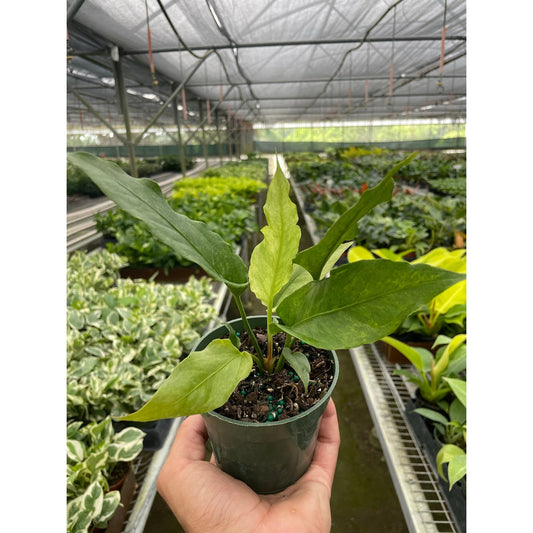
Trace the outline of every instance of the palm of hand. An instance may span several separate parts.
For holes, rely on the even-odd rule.
[[[187,532],[210,533],[272,533],[322,533],[330,531],[331,521],[329,502],[340,440],[334,403],[330,401],[323,416],[314,457],[311,466],[298,482],[276,495],[258,495],[245,484],[222,472],[215,464],[204,460],[207,435],[201,415],[191,416],[182,423],[170,453],[158,477],[158,490]]]

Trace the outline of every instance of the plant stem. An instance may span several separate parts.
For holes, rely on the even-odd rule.
[[[272,372],[273,370],[273,338],[271,330],[272,315],[272,311],[269,306],[267,309],[267,358],[265,362],[265,367],[267,371]]]
[[[260,348],[256,337],[247,319],[243,304],[240,295],[233,294],[233,296],[238,309],[242,320],[245,327],[257,353],[257,357],[252,356],[260,368],[264,370],[263,358],[261,348]]]

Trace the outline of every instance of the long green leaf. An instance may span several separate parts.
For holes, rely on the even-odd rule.
[[[464,278],[464,275],[425,265],[411,265],[407,263],[378,259],[351,263],[333,270],[330,277],[319,281],[312,281],[283,300],[277,308],[277,312],[284,323],[278,327],[284,331],[320,348],[331,349],[346,349],[375,341],[395,331],[405,318],[449,286]]]
[[[310,364],[306,356],[301,352],[293,352],[287,347],[282,350],[282,355],[295,371],[302,381],[304,388],[305,392],[307,392],[310,376]]]
[[[272,309],[275,295],[287,282],[291,276],[293,269],[292,261],[298,251],[301,231],[298,225],[298,217],[296,205],[290,200],[289,193],[290,186],[278,163],[276,171],[268,190],[264,210],[265,215],[268,225],[260,229],[264,235],[263,241],[256,246],[251,256],[249,272],[250,288],[268,309]]]
[[[430,409],[424,408],[418,408],[413,410],[420,415],[429,419],[442,424],[445,426],[448,422],[445,416],[438,412]]]
[[[455,395],[464,407],[466,407],[466,381],[461,379],[452,378],[444,377],[443,379],[447,382]]]
[[[70,162],[84,171],[108,197],[124,210],[145,222],[150,229],[153,235],[169,246],[179,255],[197,264],[216,280],[225,283],[233,293],[240,294],[247,288],[247,275],[246,266],[240,257],[233,252],[230,245],[217,234],[209,230],[206,224],[191,219],[172,210],[162,193],[160,187],[151,179],[136,179],[129,176],[117,165],[84,152],[74,152],[67,155]]]
[[[151,399],[135,413],[120,418],[120,420],[149,421],[164,418],[172,418],[207,412],[217,408],[225,403],[239,382],[250,374],[252,367],[252,356],[247,352],[241,352],[235,348],[229,339],[218,339],[211,342],[203,351],[193,352],[178,365],[160,387]]]
[[[319,280],[326,264],[331,255],[345,242],[354,240],[358,229],[357,222],[377,205],[391,199],[394,187],[394,176],[400,168],[409,163],[417,154],[413,153],[392,168],[378,185],[365,191],[357,203],[341,215],[329,229],[319,243],[301,252],[296,256],[295,261],[310,272],[315,280]]]
[[[446,480],[443,470],[443,464],[448,462],[449,487],[451,491],[452,486],[466,474],[466,455],[464,451],[456,445],[450,444],[445,444],[440,450],[437,455],[436,460],[438,471],[441,477]]]
[[[454,337],[447,346],[435,365],[432,371],[432,375],[435,379],[444,372],[448,366],[450,359],[451,354],[466,342],[466,334],[459,334]]]
[[[394,337],[385,336],[381,340],[396,349],[410,361],[415,367],[419,372],[423,372],[426,366],[424,363],[424,359],[421,354],[422,348],[416,348],[394,338]],[[424,351],[429,353],[427,350]]]

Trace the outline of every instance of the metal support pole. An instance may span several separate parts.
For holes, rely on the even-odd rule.
[[[130,170],[133,177],[138,178],[138,173],[136,164],[135,145],[133,141],[130,125],[129,112],[126,89],[122,69],[121,59],[118,53],[118,49],[116,46],[111,53],[112,60],[118,99],[119,99],[119,107],[123,115],[126,132],[126,144],[128,148],[130,163]]]
[[[202,58],[195,66],[187,76],[180,84],[172,93],[167,99],[160,109],[147,125],[143,131],[139,134],[135,140],[135,144],[138,144],[147,131],[154,125],[170,103],[174,100],[176,96],[199,68],[206,59],[213,51],[212,50],[207,53]]]
[[[231,117],[226,119],[226,134],[227,148],[228,156],[230,160],[231,161],[233,157],[232,149],[231,128]]]
[[[71,21],[73,19],[77,12],[83,4],[85,0],[75,0],[69,7],[67,11],[67,23]]]
[[[203,125],[207,122],[207,118],[203,118],[205,119],[201,120],[199,125],[195,131],[188,138],[185,142],[184,144],[186,145],[196,137],[200,132]],[[215,112],[220,104],[222,103],[218,101],[212,109],[211,112]],[[230,93],[233,88],[233,85],[223,96],[224,100],[229,93]]]
[[[173,83],[172,88],[173,92],[177,92],[174,97],[174,101],[172,107],[174,115],[174,119],[177,127],[178,138],[178,142],[180,154],[180,159],[182,175],[184,178],[186,175],[186,162],[184,146],[182,140],[181,130],[180,126],[178,108],[178,101],[177,96],[178,92],[174,90],[175,88],[175,83]]]
[[[219,121],[219,117],[218,108],[215,112],[216,131],[217,137],[218,152],[220,161],[220,165],[224,164],[223,163],[222,148],[220,137]]]
[[[209,168],[208,152],[207,149],[205,134],[203,115],[203,110],[202,101],[198,99],[200,121],[202,133],[202,141],[204,157],[206,165],[206,168]]]
[[[72,92],[76,97],[87,109],[90,112],[99,120],[110,129],[113,133],[123,144],[127,144],[127,139],[124,137],[117,131],[101,116],[99,112],[90,105],[79,93],[76,89],[73,89]]]

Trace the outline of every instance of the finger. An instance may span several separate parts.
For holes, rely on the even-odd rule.
[[[326,474],[328,485],[332,485],[335,471],[340,443],[340,435],[336,410],[333,400],[330,399],[322,418],[318,436],[317,443],[311,467],[314,468],[318,467]]]
[[[175,458],[179,458],[186,461],[201,461],[205,460],[205,444],[208,438],[206,427],[201,415],[193,415],[188,417],[183,421],[178,430],[167,460]]]

